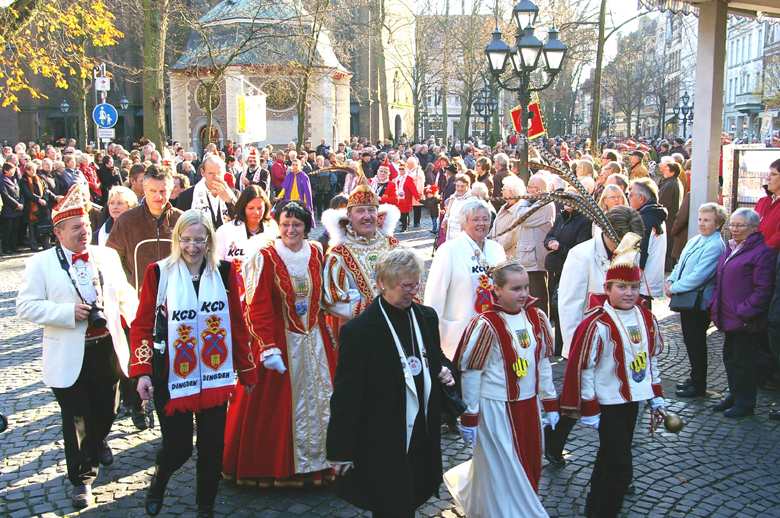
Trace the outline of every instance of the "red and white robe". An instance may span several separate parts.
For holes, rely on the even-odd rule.
[[[573,339],[562,390],[561,411],[587,416],[600,414],[600,404],[612,405],[663,397],[660,375],[657,364],[657,356],[664,348],[657,322],[651,311],[639,304],[630,310],[617,310],[611,306],[604,295],[590,295],[590,307],[583,322],[578,326]],[[646,358],[638,358],[639,353],[646,353]]]
[[[510,314],[495,306],[471,320],[464,333],[455,356],[455,366],[461,370],[463,398],[469,409],[460,417],[463,426],[477,426],[478,431],[472,459],[448,471],[444,478],[449,490],[469,518],[538,517],[548,516],[537,495],[542,465],[543,443],[539,399],[546,412],[557,411],[558,406],[549,357],[553,354],[554,342],[551,328],[545,313],[531,306],[536,299],[529,299],[526,308],[515,314]]]
[[[329,402],[336,362],[336,353],[332,334],[325,324],[321,307],[323,257],[319,244],[304,242],[304,247],[311,247],[307,266],[301,260],[297,266],[303,274],[295,277],[281,255],[293,254],[278,239],[274,245],[260,250],[246,260],[247,288],[245,318],[252,341],[253,356],[261,363],[271,354],[280,354],[287,369],[283,374],[259,365],[257,388],[248,396],[242,389],[237,392],[228,409],[223,467],[225,478],[237,480],[239,484],[284,487],[302,487],[306,481],[318,486],[323,479],[333,480],[325,452],[325,436],[330,415]]]

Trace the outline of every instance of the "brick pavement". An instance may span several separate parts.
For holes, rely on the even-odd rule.
[[[780,399],[780,394],[759,390],[757,416],[731,421],[708,409],[718,400],[726,386],[720,351],[723,336],[713,331],[710,337],[709,395],[695,401],[679,401],[674,398],[674,383],[687,377],[687,362],[678,319],[662,302],[655,309],[667,344],[661,363],[668,408],[682,416],[687,425],[679,435],[662,432],[649,437],[647,412],[641,414],[634,442],[636,495],[627,496],[623,516],[638,517],[780,516],[780,453],[776,447],[780,424],[767,419],[767,410]],[[113,466],[102,468],[94,489],[97,505],[75,514],[70,504],[57,405],[50,390],[42,385],[40,354],[41,328],[16,318],[14,309],[16,290],[27,256],[0,258],[0,410],[10,418],[10,429],[0,436],[4,462],[0,470],[0,515],[12,518],[70,516],[80,514],[91,517],[120,518],[145,515],[142,505],[160,438],[159,429],[137,432],[128,417],[119,417],[108,439],[116,457]],[[292,491],[239,488],[223,482],[216,507],[217,516],[292,517],[348,517],[369,515],[336,498],[331,489]],[[567,464],[560,468],[545,466],[539,494],[550,516],[582,516],[592,462],[598,445],[596,431],[576,426],[566,452]],[[195,495],[194,457],[171,479],[163,516],[193,516]],[[432,499],[420,509],[418,516],[452,518],[463,515],[442,487],[441,499]],[[446,433],[442,441],[445,469],[468,459],[471,452],[455,434]],[[409,246],[419,249],[429,265],[432,239],[426,228],[398,236]],[[554,372],[560,388],[565,362],[554,361]]]

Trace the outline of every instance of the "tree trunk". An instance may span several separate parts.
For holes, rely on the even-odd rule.
[[[166,142],[165,103],[164,73],[165,69],[165,46],[168,23],[168,0],[142,0],[142,5],[144,12],[143,81],[143,130],[146,139],[156,144],[158,150],[162,150]],[[210,135],[210,127],[207,131]]]
[[[297,128],[297,147],[299,152],[303,149],[306,137],[306,109],[308,105],[308,92],[310,80],[310,67],[307,67],[307,70],[303,72],[302,82],[300,90],[300,96],[297,108],[298,123]]]
[[[81,149],[85,149],[88,142],[88,125],[91,118],[87,111],[87,98],[86,79],[79,75],[76,79],[76,86],[75,90],[76,100],[76,129],[74,138],[76,139],[78,145]],[[96,137],[96,144],[98,143]]]
[[[386,14],[385,9],[384,0],[379,0],[379,18],[375,21],[376,59],[378,74],[378,80],[380,104],[382,124],[380,138],[384,140],[390,137],[390,118],[388,100],[387,74],[383,34]],[[394,135],[395,142],[399,142],[399,135]]]
[[[607,0],[601,0],[599,19],[599,26],[596,65],[594,75],[593,94],[592,99],[590,136],[591,144],[590,152],[595,156],[598,143],[599,133],[599,123],[601,96],[601,82],[603,58],[605,42],[605,32],[606,16]]]

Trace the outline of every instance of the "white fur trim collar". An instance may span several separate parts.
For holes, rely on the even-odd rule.
[[[301,250],[294,252],[284,245],[281,239],[276,239],[274,245],[276,250],[286,267],[289,273],[293,277],[303,277],[307,275],[311,252],[311,246],[308,241],[304,241]]]

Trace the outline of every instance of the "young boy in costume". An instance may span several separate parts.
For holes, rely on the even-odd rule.
[[[618,516],[623,499],[633,475],[631,446],[639,409],[639,402],[649,400],[654,411],[666,413],[656,356],[662,352],[663,344],[657,322],[650,310],[638,303],[641,272],[637,264],[640,236],[628,232],[616,250],[606,275],[605,294],[590,294],[590,306],[583,321],[575,332],[562,390],[561,405],[562,412],[581,417],[582,424],[598,429],[600,444],[591,478],[591,489],[587,497],[585,513],[588,517],[609,518]]]

